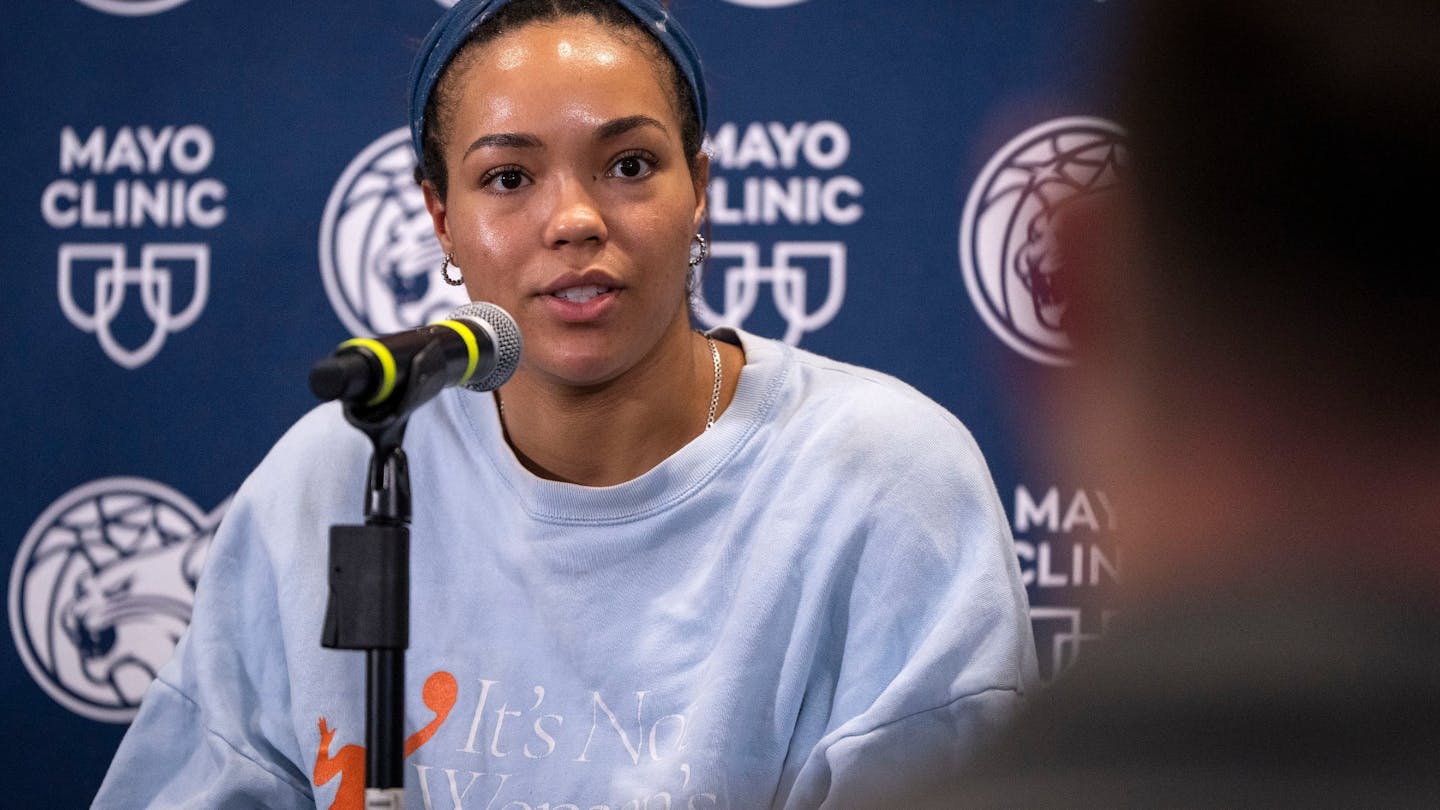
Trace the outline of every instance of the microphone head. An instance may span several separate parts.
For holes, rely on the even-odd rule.
[[[518,366],[522,350],[522,339],[517,325],[512,317],[502,308],[492,303],[475,301],[459,307],[449,315],[449,319],[464,319],[476,323],[489,335],[494,353],[494,361],[488,373],[478,373],[462,387],[479,392],[489,391],[501,386],[511,377]]]

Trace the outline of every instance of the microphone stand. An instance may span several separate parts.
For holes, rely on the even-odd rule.
[[[410,415],[444,389],[444,354],[433,346],[417,353],[410,364],[405,390],[374,406],[348,402],[343,409],[347,421],[366,435],[372,444],[364,501],[365,525],[331,525],[329,540],[329,594],[321,642],[324,648],[366,651],[366,754],[365,758],[366,810],[403,810],[403,795],[405,650],[408,646],[409,612],[409,525],[411,517],[411,494],[406,457],[401,446]]]

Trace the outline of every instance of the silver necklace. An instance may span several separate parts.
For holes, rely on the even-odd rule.
[[[714,426],[722,385],[722,371],[720,354],[712,336],[705,335],[712,356],[714,371],[714,381],[705,430],[708,430]]]
[[[708,335],[704,335],[710,350],[713,363],[714,377],[712,392],[705,429],[708,430],[714,426],[722,385],[722,370],[720,354],[713,338]],[[503,423],[504,405],[497,390],[494,395],[499,413]]]

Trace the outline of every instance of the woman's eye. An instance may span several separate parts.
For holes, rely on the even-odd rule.
[[[498,191],[513,191],[529,183],[529,180],[521,170],[513,168],[503,168],[489,173],[482,180],[481,185]]]
[[[654,167],[653,161],[642,155],[626,155],[618,159],[613,165],[610,174],[614,176],[630,179],[635,179],[643,177],[653,171]]]

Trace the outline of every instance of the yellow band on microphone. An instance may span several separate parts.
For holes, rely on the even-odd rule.
[[[385,401],[395,388],[396,382],[396,365],[393,355],[385,345],[377,340],[369,338],[354,338],[339,344],[339,349],[354,347],[367,349],[376,357],[382,367],[382,382],[379,390],[373,398],[366,403],[367,406],[373,406]]]
[[[471,378],[478,365],[479,355],[479,349],[472,330],[468,327],[455,320],[441,320],[432,325],[449,327],[459,335],[467,347],[468,364],[464,374],[457,384],[463,385]]]

